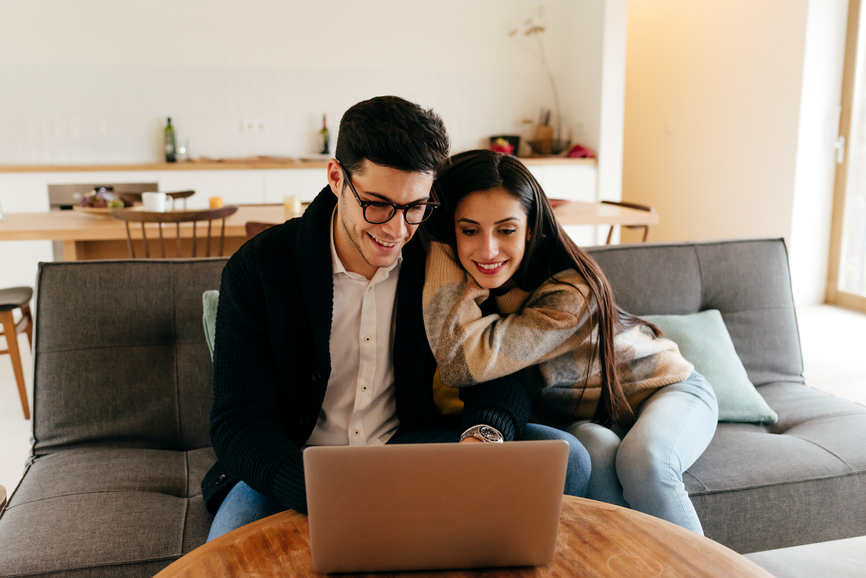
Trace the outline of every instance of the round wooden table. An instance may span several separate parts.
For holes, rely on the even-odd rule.
[[[738,577],[773,577],[749,560],[724,546],[680,527],[653,517],[620,507],[585,499],[564,496],[555,558],[551,564],[541,567],[509,568],[399,573],[387,573],[389,577],[445,577],[454,578],[483,576],[522,577],[594,577],[615,578],[663,576],[667,578]],[[244,526],[198,548],[164,569],[154,578],[214,578],[244,576],[321,576],[312,569],[307,517],[293,511],[287,511]]]

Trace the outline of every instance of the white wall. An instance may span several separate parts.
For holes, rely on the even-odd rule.
[[[629,3],[623,187],[623,199],[656,206],[661,219],[652,236],[657,241],[766,236],[787,237],[790,231],[808,0],[730,0],[726,2],[695,2],[691,0],[635,0]]]
[[[848,0],[810,0],[806,33],[803,80],[790,242],[790,261],[795,300],[803,304],[824,302],[826,290],[836,161],[834,145],[839,129],[838,106],[841,100],[848,7]]]
[[[691,0],[631,0],[628,9],[623,200],[653,205],[661,216],[651,238],[666,241],[759,237],[784,237],[788,244],[797,303],[821,303],[826,276],[833,183],[832,141],[835,106],[839,104],[845,36],[846,0],[730,0],[726,2],[695,2]]]
[[[450,130],[454,151],[485,146],[489,135],[521,132],[523,119],[537,120],[541,106],[553,107],[549,86],[536,58],[508,33],[534,14],[539,3],[516,0],[444,0],[433,3],[380,0],[323,2],[151,0],[144,2],[41,0],[0,2],[0,164],[119,162],[159,161],[161,130],[167,116],[171,116],[181,142],[188,138],[193,156],[303,155],[313,153],[322,113],[327,113],[334,138],[340,115],[355,102],[380,94],[396,94],[438,110]],[[565,116],[585,122],[585,139],[596,145],[600,139],[599,75],[580,77],[585,65],[600,70],[604,0],[544,0],[545,50],[560,87]],[[262,121],[266,130],[260,134],[240,133],[242,120]]]

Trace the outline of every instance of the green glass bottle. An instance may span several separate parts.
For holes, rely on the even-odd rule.
[[[320,131],[320,135],[322,143],[322,147],[321,154],[329,154],[329,133],[326,122],[326,116],[327,115],[323,114],[323,126]]]
[[[175,131],[171,123],[171,119],[170,116],[167,120],[167,125],[164,130],[164,146],[166,162],[168,163],[172,163],[176,162],[176,140]]]

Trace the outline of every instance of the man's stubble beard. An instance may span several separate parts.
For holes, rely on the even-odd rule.
[[[351,242],[367,265],[368,265],[377,269],[381,267],[370,262],[362,249],[360,242],[364,239],[357,239],[353,234],[344,218],[348,211],[347,206],[347,196],[345,193],[346,186],[344,185],[339,196],[338,213],[339,220],[344,231]],[[360,235],[366,235],[367,233],[361,230]],[[394,260],[392,262],[385,266],[390,266]],[[398,258],[395,255],[394,259]]]

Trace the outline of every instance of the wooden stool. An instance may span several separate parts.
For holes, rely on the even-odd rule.
[[[14,287],[0,290],[0,324],[7,343],[7,349],[0,351],[0,354],[6,353],[10,355],[20,396],[25,419],[30,419],[30,414],[24,377],[17,336],[19,333],[26,332],[32,352],[32,318],[29,303],[32,298],[33,290],[29,287]],[[22,316],[18,323],[14,322],[13,309],[21,309]]]

